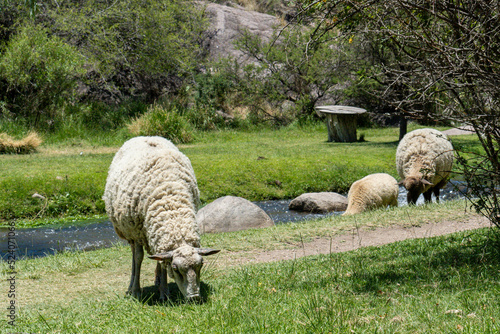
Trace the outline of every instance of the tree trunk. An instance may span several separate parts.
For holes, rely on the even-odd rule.
[[[404,115],[400,115],[400,128],[399,137],[399,141],[401,141],[404,136],[407,132],[407,120],[405,116]]]
[[[357,135],[356,131],[357,123],[357,115],[353,114],[342,115],[328,114],[327,115],[328,141],[331,142],[357,142]]]

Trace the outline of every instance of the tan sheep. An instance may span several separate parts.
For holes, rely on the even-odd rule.
[[[443,133],[434,129],[427,128],[415,130],[406,134],[401,141],[398,146],[396,154],[396,166],[401,180],[399,184],[404,186],[407,190],[407,200],[408,204],[415,204],[420,194],[424,193],[424,199],[426,203],[431,202],[431,196],[433,192],[438,202],[439,198],[440,189],[446,185],[452,168],[454,158],[453,147],[447,136]]]
[[[350,215],[360,213],[369,210],[390,206],[398,207],[398,201],[399,187],[395,178],[388,174],[382,173],[377,173],[375,174],[371,174],[353,183],[350,188],[348,194],[348,206],[343,215]]]

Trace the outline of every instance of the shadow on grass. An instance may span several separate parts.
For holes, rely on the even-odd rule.
[[[355,283],[353,287],[355,291],[373,293],[377,294],[385,286],[397,283],[405,284],[415,287],[425,285],[431,286],[433,282],[440,281],[440,289],[455,289],[454,279],[460,276],[462,285],[473,284],[479,280],[485,281],[489,279],[494,280],[500,269],[500,235],[499,231],[492,230],[480,232],[466,232],[438,238],[422,239],[416,242],[400,242],[386,248],[367,250],[355,260],[356,268],[352,277]],[[380,263],[385,261],[390,262],[390,258],[399,255],[401,261],[393,265]],[[373,262],[373,257],[378,258],[377,263],[373,268],[366,270],[368,262]]]
[[[440,291],[462,289],[476,289],[477,282],[497,282],[500,269],[500,230],[493,228],[458,233],[446,236],[402,241],[378,247],[366,247],[344,253],[337,253],[283,263],[280,268],[281,274],[277,279],[281,289],[300,289],[307,293],[312,289],[329,290],[333,284],[356,294],[371,294],[379,296],[381,291],[392,290],[399,290],[409,294],[439,287]],[[257,266],[249,273],[241,270],[242,276],[238,281],[242,286],[251,277],[255,276],[257,280],[265,280],[270,273]]]
[[[175,306],[186,304],[186,300],[178,288],[177,284],[174,282],[170,282],[172,283],[168,283],[168,287],[169,295],[167,299],[163,301],[160,298],[159,288],[155,285],[147,286],[142,288],[142,297],[140,301],[141,302],[146,305],[152,306],[156,305]],[[201,301],[197,304],[202,304],[206,302],[213,291],[213,288],[209,285],[201,281],[200,286]]]
[[[363,140],[365,141],[349,142],[344,143],[342,142],[331,142],[325,141],[322,143],[331,146],[349,146],[355,144],[357,144],[361,146],[371,146],[384,147],[395,148],[398,146],[399,142],[400,141],[381,142],[374,141],[374,142],[367,140]]]

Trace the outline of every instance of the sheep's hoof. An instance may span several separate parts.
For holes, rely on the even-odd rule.
[[[160,289],[160,296],[159,300],[162,302],[163,302],[167,301],[170,297],[171,294],[170,293],[169,289],[163,290]]]
[[[140,300],[142,295],[141,290],[142,289],[138,289],[134,290],[128,290],[126,294],[126,297],[132,297],[136,299]]]

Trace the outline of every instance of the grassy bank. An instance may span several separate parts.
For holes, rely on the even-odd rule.
[[[206,301],[201,305],[184,304],[174,284],[170,285],[174,292],[172,300],[159,305],[153,284],[154,263],[145,259],[142,280],[145,300],[141,302],[124,296],[130,273],[130,249],[122,245],[90,252],[71,252],[37,259],[16,261],[16,282],[18,314],[15,332],[48,333],[279,333],[498,333],[500,326],[498,321],[500,290],[498,275],[500,268],[499,244],[487,229],[456,234],[444,237],[409,240],[381,247],[371,247],[345,253],[323,255],[270,263],[236,265],[231,262],[241,256],[240,251],[259,252],[269,249],[289,248],[315,237],[333,235],[349,230],[390,224],[418,225],[426,222],[468,218],[471,213],[465,210],[463,201],[375,211],[350,217],[337,216],[298,224],[287,224],[265,229],[202,236],[202,245],[223,249],[218,256],[208,259],[202,274],[202,292]],[[1,278],[4,282],[9,274],[5,263],[1,263]],[[4,318],[0,326],[9,329]],[[238,263],[246,263],[243,256]]]
[[[372,129],[360,129],[358,134],[364,134],[366,142],[350,143],[328,143],[325,125],[321,123],[304,127],[291,127],[278,130],[265,129],[250,131],[223,131],[198,133],[196,143],[178,146],[191,160],[198,180],[202,202],[206,204],[221,196],[230,195],[239,196],[252,200],[292,198],[305,192],[328,191],[346,193],[352,182],[370,173],[385,172],[397,177],[394,159],[398,136],[398,128]],[[112,134],[87,137],[82,133],[79,138],[46,138],[38,153],[29,155],[2,155],[0,169],[0,224],[14,219],[18,219],[18,227],[40,225],[104,215],[104,205],[101,199],[109,166],[114,154],[125,139]],[[454,144],[472,149],[478,148],[477,140],[472,136],[453,137]]]

